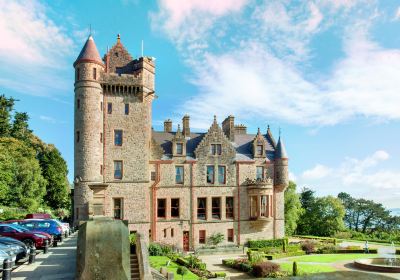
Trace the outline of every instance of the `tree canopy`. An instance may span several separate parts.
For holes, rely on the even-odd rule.
[[[30,211],[34,211],[40,207],[50,207],[53,209],[64,208],[68,208],[70,204],[69,195],[69,184],[67,179],[68,169],[65,161],[55,146],[46,144],[34,135],[28,124],[29,118],[28,114],[24,112],[14,112],[15,99],[0,95],[0,205],[12,206],[26,209]]]
[[[296,184],[292,181],[290,181],[288,187],[285,191],[284,197],[285,205],[284,203],[285,217],[285,231],[287,235],[293,235],[297,227],[297,223],[299,219],[303,212],[303,211],[299,196],[296,192]]]

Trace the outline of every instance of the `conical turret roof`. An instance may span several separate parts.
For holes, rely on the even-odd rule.
[[[277,145],[275,152],[275,158],[280,159],[287,159],[288,157],[285,146],[284,147],[283,139],[280,138],[282,137],[279,137]]]
[[[104,66],[103,62],[100,56],[95,43],[93,37],[90,35],[87,40],[81,51],[74,64],[75,67],[78,63],[84,62],[88,62],[100,64],[102,66]]]

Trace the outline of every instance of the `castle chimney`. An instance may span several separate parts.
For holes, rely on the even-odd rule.
[[[183,129],[182,134],[183,132],[184,137],[190,137],[190,119],[189,115],[186,114],[183,118],[182,121],[183,125]]]
[[[172,130],[172,121],[169,119],[168,119],[164,121],[164,132],[171,132]]]
[[[241,124],[237,125],[234,126],[235,134],[247,134],[247,127],[245,125]]]
[[[234,116],[230,115],[222,122],[222,127],[223,131],[230,141],[234,142]]]

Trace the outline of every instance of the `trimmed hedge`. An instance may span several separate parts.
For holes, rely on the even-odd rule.
[[[288,257],[297,256],[301,256],[306,254],[305,252],[301,250],[285,252],[278,253],[274,254],[264,253],[260,250],[255,250],[249,249],[248,252],[248,259],[251,260],[253,259],[253,254],[261,254],[264,259],[270,260]]]
[[[215,272],[215,276],[216,278],[221,277],[225,277],[226,275],[226,273],[224,272]]]
[[[288,240],[287,238],[283,238],[281,239],[262,240],[249,240],[248,243],[249,248],[257,248],[274,247],[280,247],[282,248],[284,243],[287,244]]]

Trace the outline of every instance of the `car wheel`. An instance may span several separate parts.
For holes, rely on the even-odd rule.
[[[35,243],[34,242],[32,239],[26,239],[22,241],[26,246],[30,248],[34,246]]]

